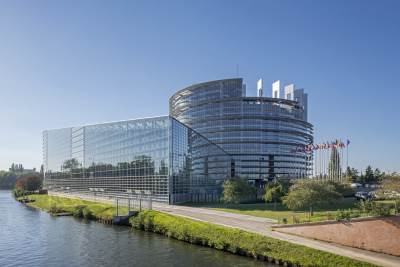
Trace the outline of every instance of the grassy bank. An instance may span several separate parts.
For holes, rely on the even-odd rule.
[[[173,238],[191,243],[210,247],[230,252],[236,254],[246,255],[263,259],[271,258],[278,259],[282,262],[286,262],[303,266],[375,266],[370,264],[329,253],[279,240],[244,231],[179,217],[174,216],[155,211],[143,211],[137,216],[130,219],[131,223],[133,227],[144,230],[162,234]]]
[[[89,214],[90,219],[95,219],[108,220],[112,219],[115,214],[116,216],[116,208],[114,205],[77,199],[46,195],[31,195],[27,197],[36,201],[34,202],[28,203],[28,205],[49,212],[61,213],[66,212],[70,213],[75,214],[80,212]],[[119,210],[120,213],[127,213],[128,209],[124,207],[120,207]],[[82,215],[77,217],[82,217],[83,213]]]
[[[195,204],[192,206],[207,208],[229,212],[250,215],[260,217],[275,219],[281,222],[285,218],[290,225],[295,221],[298,223],[330,220],[334,220],[338,209],[355,209],[357,202],[352,198],[342,200],[342,201],[333,205],[328,205],[324,207],[314,209],[314,215],[310,217],[308,210],[298,211],[292,211],[288,209],[281,203],[276,203],[276,206],[272,203],[237,204],[212,203],[206,204]]]

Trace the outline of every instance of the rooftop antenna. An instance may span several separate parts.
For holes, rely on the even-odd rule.
[[[239,77],[239,64],[236,64],[236,77]]]

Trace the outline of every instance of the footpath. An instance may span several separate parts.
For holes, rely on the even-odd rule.
[[[400,257],[344,246],[336,244],[287,234],[274,231],[272,231],[270,227],[277,222],[273,219],[263,218],[247,215],[226,212],[194,207],[167,205],[157,203],[153,203],[153,209],[174,215],[215,224],[236,228],[255,233],[286,241],[339,255],[371,263],[377,265],[391,267],[396,267],[400,266]]]

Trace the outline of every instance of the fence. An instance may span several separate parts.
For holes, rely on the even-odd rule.
[[[191,194],[191,202],[194,203],[221,203],[222,201],[222,196],[219,194],[214,194],[200,193],[198,194]]]

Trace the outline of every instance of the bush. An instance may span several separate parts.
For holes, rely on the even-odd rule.
[[[278,183],[269,183],[266,188],[266,191],[263,197],[263,199],[267,202],[278,202],[284,194],[282,185]]]
[[[372,214],[376,216],[389,216],[391,213],[391,209],[392,209],[394,205],[390,203],[379,203],[373,202],[372,209]]]
[[[78,218],[82,218],[84,217],[83,214],[83,210],[88,206],[84,205],[77,205],[79,206],[75,206],[73,212],[73,216]]]
[[[343,197],[351,197],[355,195],[356,191],[356,189],[351,187],[349,184],[340,183],[334,182],[330,182],[335,188],[335,189],[338,193],[342,194]]]
[[[63,209],[58,207],[57,204],[53,203],[53,205],[52,203],[49,209],[49,211],[51,214],[55,214],[64,212],[64,210]]]
[[[225,181],[223,184],[223,200],[227,203],[240,203],[244,201],[247,201],[256,199],[256,188],[250,185],[244,180],[238,177],[235,177]]]
[[[288,195],[282,198],[283,200],[283,204],[292,210],[300,210],[306,208],[311,208],[315,206],[322,206],[326,204],[331,204],[336,202],[342,198],[342,195],[336,191],[335,187],[329,182],[313,180],[307,180],[303,179],[298,181],[293,185],[290,188]]]
[[[400,199],[396,199],[398,200],[395,200],[395,212],[396,214],[400,213]]]
[[[373,202],[370,200],[360,200],[358,203],[358,207],[361,212],[366,213],[371,213],[371,212],[373,209]]]
[[[12,192],[15,198],[18,198],[24,196],[26,194],[25,190],[24,190],[20,188],[17,188],[12,191]]]
[[[88,207],[84,207],[82,211],[83,218],[88,220],[93,219],[94,219],[94,217],[93,213]]]
[[[355,210],[348,209],[346,210],[338,210],[336,213],[336,219],[337,221],[344,220],[350,220],[351,218],[355,218],[360,217],[360,213],[359,212]]]

